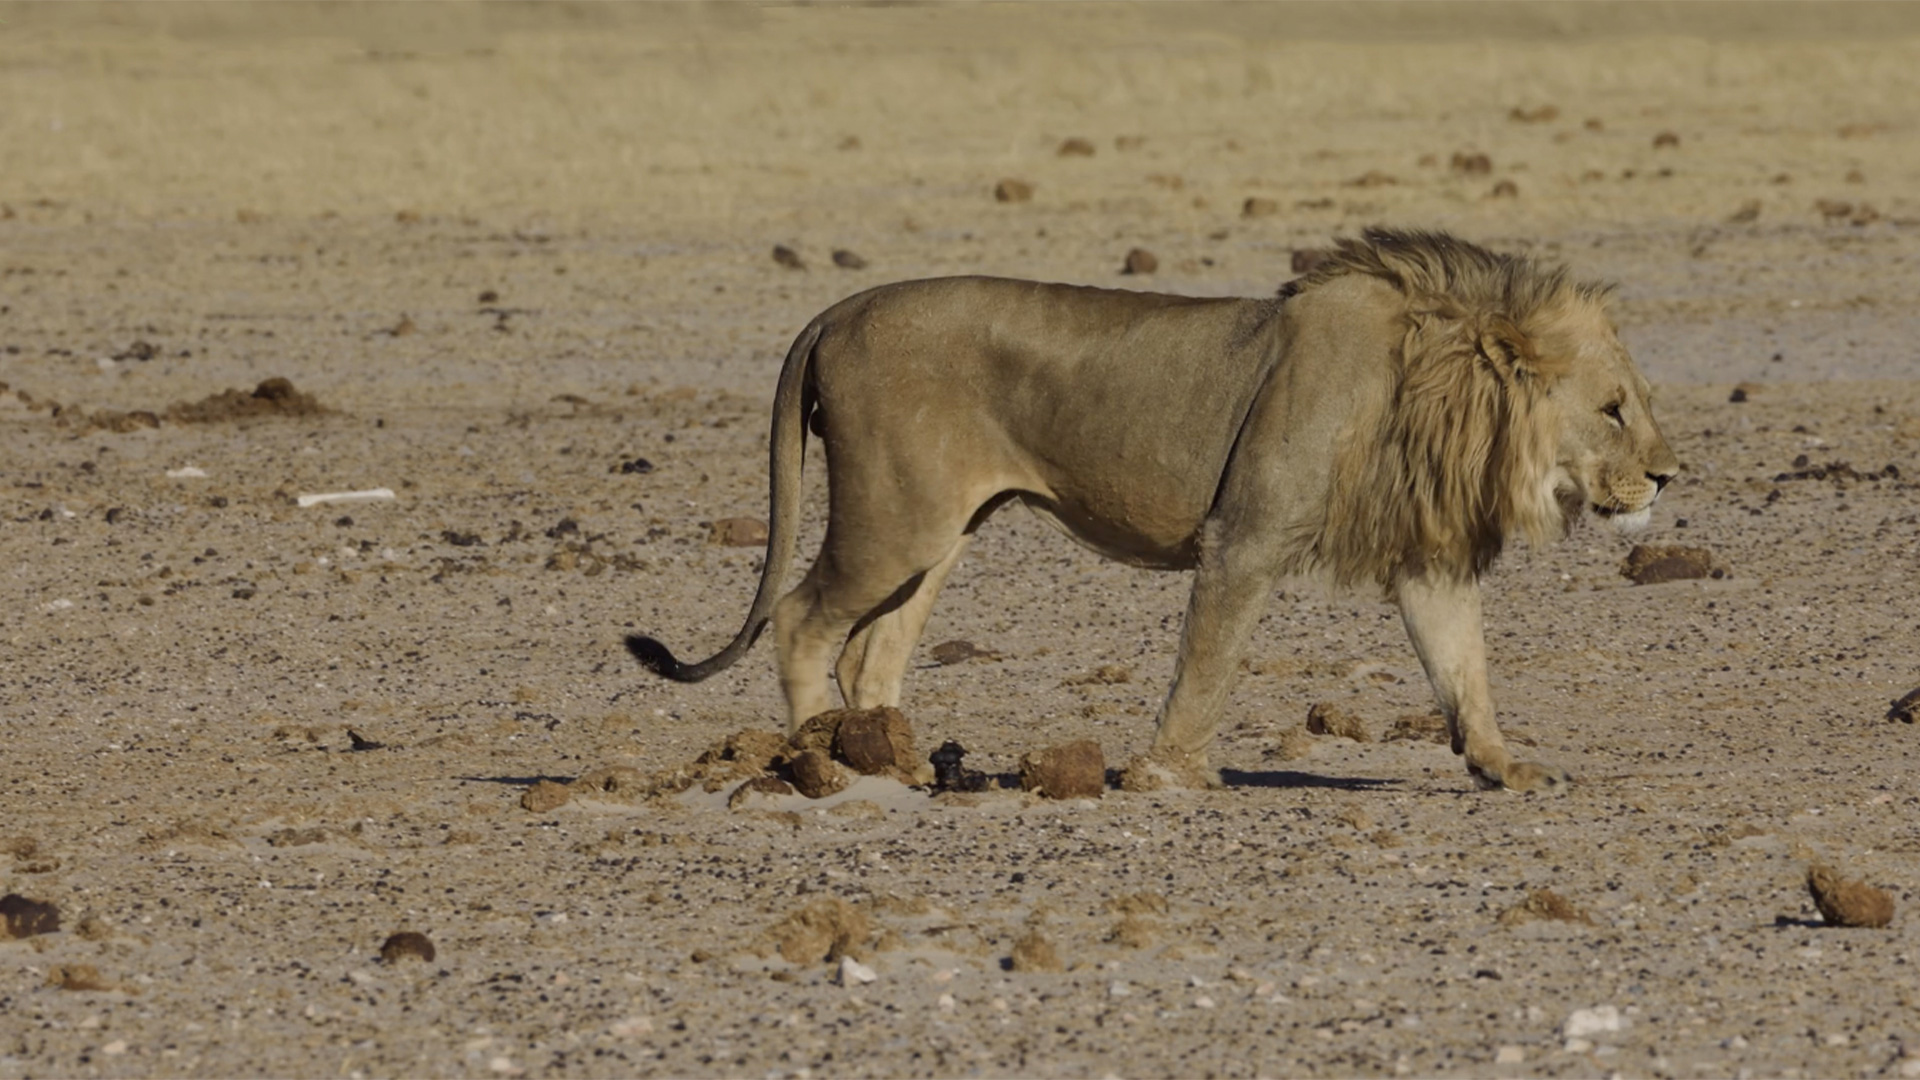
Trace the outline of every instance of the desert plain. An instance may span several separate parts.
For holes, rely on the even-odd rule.
[[[0,543],[0,892],[26,901],[0,949],[0,1076],[1920,1076],[1918,730],[1888,706],[1920,684],[1920,318],[1920,8],[1831,5],[8,5],[0,8]],[[850,292],[897,279],[977,272],[1204,295],[1266,295],[1293,275],[1293,258],[1375,222],[1437,228],[1619,284],[1613,311],[1685,468],[1637,538],[1585,524],[1556,546],[1512,549],[1484,582],[1494,691],[1508,739],[1575,776],[1563,794],[1479,792],[1433,730],[1431,694],[1389,604],[1299,581],[1272,597],[1213,749],[1225,787],[1054,800],[1018,790],[1023,754],[1091,738],[1114,767],[1145,747],[1171,670],[1188,578],[1105,563],[1014,506],[984,527],[936,606],[902,702],[921,757],[952,739],[988,789],[945,793],[872,777],[829,799],[735,788],[752,770],[704,753],[783,726],[769,643],[702,685],[653,679],[621,647],[637,631],[701,657],[733,635],[760,570],[751,519],[765,518],[767,414],[781,354],[808,318]],[[1812,863],[1884,889],[1898,909],[1886,928],[1828,926],[1805,886]],[[1712,575],[1637,585],[1620,571],[1633,543],[1704,548]],[[826,505],[817,450],[808,474],[802,557],[818,542]],[[1316,704],[1356,717],[1365,741],[1303,730]],[[300,496],[378,489],[392,498],[301,505]]]

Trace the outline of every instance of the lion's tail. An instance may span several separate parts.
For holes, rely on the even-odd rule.
[[[769,536],[758,589],[741,630],[719,653],[693,664],[681,663],[659,640],[638,634],[627,636],[626,647],[647,669],[676,682],[698,682],[731,666],[749,650],[768,622],[796,546],[799,520],[800,483],[806,431],[814,400],[811,372],[814,351],[825,327],[816,319],[796,338],[787,355],[777,385],[771,425],[770,456]]]

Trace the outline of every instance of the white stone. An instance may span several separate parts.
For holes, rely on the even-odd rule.
[[[1920,1077],[1920,1057],[1905,1058],[1899,1063],[1898,1074],[1907,1080],[1913,1080]]]
[[[117,1056],[127,1053],[128,1045],[124,1039],[116,1039],[104,1045],[101,1049],[102,1054],[109,1056]]]
[[[616,1022],[610,1026],[609,1033],[617,1038],[631,1038],[653,1033],[654,1027],[650,1017],[636,1015]]]
[[[850,956],[843,956],[839,970],[839,982],[844,986],[872,983],[877,979],[877,974],[872,968],[859,962]]]
[[[1614,1005],[1603,1005],[1590,1009],[1578,1009],[1571,1013],[1562,1025],[1562,1035],[1570,1040],[1598,1034],[1613,1033],[1625,1030],[1629,1023]]]
[[[1593,1049],[1593,1045],[1589,1040],[1582,1038],[1574,1038],[1566,1040],[1563,1048],[1568,1053],[1583,1054]]]
[[[1194,1004],[1196,1008],[1205,1009],[1211,1009],[1215,1007],[1216,1003],[1211,997],[1203,995],[1195,999]]]
[[[1115,998],[1121,998],[1129,996],[1133,993],[1132,989],[1125,981],[1117,981],[1110,984],[1108,991],[1109,996]]]
[[[1496,1064],[1519,1064],[1525,1062],[1526,1054],[1524,1048],[1516,1045],[1503,1045],[1498,1048],[1494,1059]]]
[[[942,993],[937,1000],[937,1006],[941,1011],[948,1012],[954,1011],[957,1006],[956,1000],[951,993]]]

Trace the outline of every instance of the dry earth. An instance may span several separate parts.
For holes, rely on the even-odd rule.
[[[1920,291],[1920,8],[1840,5],[874,7],[12,6],[0,9],[0,891],[58,906],[60,931],[0,944],[0,1075],[1920,1075],[1916,731],[1885,714],[1915,684]],[[635,629],[691,654],[715,647],[738,625],[757,569],[757,551],[709,543],[709,523],[764,513],[765,409],[790,336],[849,291],[892,279],[974,271],[1188,292],[1264,294],[1290,275],[1290,255],[1375,221],[1447,228],[1620,282],[1618,314],[1686,468],[1643,540],[1708,547],[1722,577],[1634,586],[1618,573],[1630,541],[1590,527],[1550,550],[1513,552],[1488,580],[1489,644],[1506,728],[1580,782],[1562,798],[1476,793],[1446,748],[1423,739],[1425,684],[1389,607],[1305,584],[1275,597],[1224,725],[1225,790],[1041,801],[1016,791],[930,795],[864,780],[834,802],[632,795],[632,773],[536,813],[521,798],[534,781],[688,765],[705,747],[780,724],[765,644],[729,673],[697,687],[645,678],[619,645]],[[1012,512],[996,519],[943,595],[912,677],[905,708],[923,753],[952,738],[969,767],[1010,776],[1024,753],[1086,737],[1114,763],[1143,747],[1169,674],[1186,580],[1106,564]],[[1884,929],[1824,925],[1804,885],[1809,863],[1888,888],[1900,910]],[[1310,705],[1328,702],[1367,725],[1366,743],[1301,730]],[[247,392],[279,376],[323,409],[249,411]],[[298,506],[298,494],[389,488],[392,501]],[[1151,275],[1118,272],[1134,248],[1156,256]],[[1031,198],[1000,203],[1002,180],[1030,184]]]

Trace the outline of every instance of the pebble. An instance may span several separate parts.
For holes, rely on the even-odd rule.
[[[101,1047],[102,1055],[115,1056],[125,1054],[128,1049],[128,1043],[123,1039],[116,1039]]]
[[[1201,995],[1194,1000],[1194,1007],[1201,1009],[1213,1009],[1217,1003],[1209,996]]]
[[[650,1018],[645,1016],[633,1016],[617,1022],[610,1026],[609,1033],[617,1038],[631,1038],[650,1034],[654,1031],[654,1026]]]
[[[1132,988],[1124,981],[1115,981],[1109,985],[1108,992],[1109,997],[1120,998],[1131,996],[1133,992]]]
[[[1562,1033],[1569,1041],[1591,1035],[1623,1031],[1630,1024],[1613,1005],[1603,1005],[1588,1009],[1579,1009],[1572,1012],[1562,1024]]]
[[[1920,1057],[1911,1057],[1901,1061],[1898,1068],[1898,1075],[1909,1080],[1920,1078]]]
[[[954,996],[950,993],[942,993],[937,1000],[937,1006],[941,1011],[948,1012],[954,1011],[957,1006]]]
[[[1494,1060],[1496,1064],[1519,1064],[1525,1062],[1526,1054],[1524,1048],[1516,1045],[1503,1045],[1497,1049]]]
[[[842,986],[849,986],[872,983],[878,978],[873,968],[861,963],[850,956],[842,956],[839,970],[839,980]]]

